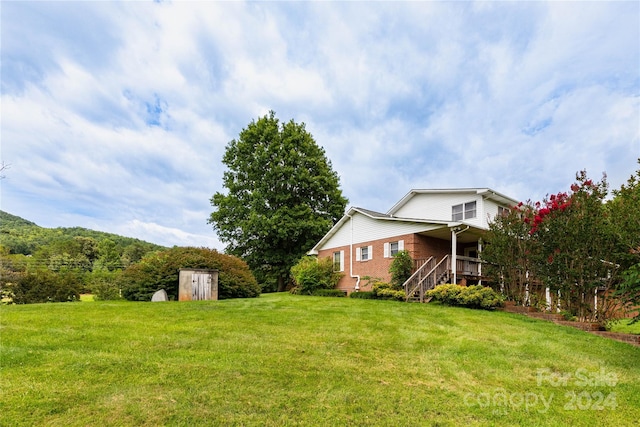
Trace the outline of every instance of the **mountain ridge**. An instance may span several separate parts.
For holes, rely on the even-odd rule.
[[[166,247],[136,238],[124,236],[112,233],[94,230],[81,227],[61,227],[51,228],[43,227],[31,221],[4,211],[0,209],[0,245],[4,253],[15,254],[31,255],[42,247],[50,245],[57,241],[63,241],[78,237],[91,238],[98,242],[109,239],[122,248],[134,244],[138,244],[153,250],[165,249]]]

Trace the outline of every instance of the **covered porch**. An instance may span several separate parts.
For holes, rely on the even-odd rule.
[[[447,242],[446,248],[428,254],[429,256],[414,258],[414,271],[416,271],[425,264],[430,257],[435,256],[438,260],[444,258],[444,254],[449,256],[449,263],[450,279],[451,283],[458,283],[463,279],[480,283],[483,279],[482,272],[482,264],[480,259],[480,255],[482,251],[482,237],[485,230],[466,225],[454,224],[455,225],[444,226],[437,229],[419,233],[422,236]]]
[[[428,257],[422,257],[414,258],[414,273],[403,285],[408,299],[415,298],[423,302],[425,292],[442,283],[471,284],[482,284],[483,279],[480,255],[482,251],[482,235],[484,231],[467,225],[453,224],[448,226],[425,232],[419,234],[433,242],[436,239],[447,244],[439,246],[438,251],[432,251]]]
[[[476,257],[457,255],[456,257],[455,281],[457,283],[463,279],[480,283],[483,278],[481,260]],[[427,258],[422,258],[414,260],[414,272],[424,265],[428,260]],[[453,277],[453,271],[449,263],[450,277]],[[448,259],[452,259],[451,254]]]

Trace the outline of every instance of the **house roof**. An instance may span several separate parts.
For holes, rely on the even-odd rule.
[[[354,214],[359,213],[376,220],[406,222],[429,224],[442,226],[442,230],[436,231],[436,233],[449,232],[450,228],[461,226],[473,229],[478,227],[461,222],[448,221],[419,218],[398,217],[393,214],[398,211],[415,196],[421,194],[477,194],[501,204],[512,206],[516,205],[518,201],[488,188],[458,188],[456,189],[414,189],[410,191],[386,213],[382,213],[358,207],[350,207],[348,211],[314,247],[309,252],[309,254],[318,254],[318,248],[323,246]]]
[[[362,213],[373,218],[391,218],[391,215],[386,214],[366,209],[358,207],[353,207],[349,210],[352,211],[357,211]]]
[[[463,224],[460,222],[456,222],[424,219],[418,218],[410,218],[396,217],[389,214],[386,214],[358,207],[350,207],[348,211],[331,229],[308,253],[311,254],[317,254],[318,248],[322,246],[327,241],[356,213],[360,213],[371,218],[379,220],[406,222],[414,222],[428,224],[436,224],[450,227],[454,227]]]
[[[417,195],[422,194],[476,194],[481,195],[486,198],[509,206],[515,206],[518,202],[518,201],[495,191],[489,188],[458,188],[454,189],[412,189],[386,213],[389,215],[393,215],[410,200]]]

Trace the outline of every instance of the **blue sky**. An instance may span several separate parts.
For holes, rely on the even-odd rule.
[[[136,237],[164,245],[194,245],[224,249],[207,220],[212,210],[208,199],[222,189],[224,147],[251,121],[273,109],[281,120],[303,122],[332,162],[350,205],[385,212],[412,188],[489,187],[517,199],[537,199],[569,188],[577,171],[584,169],[596,180],[606,171],[611,188],[618,188],[635,172],[640,151],[640,2],[623,2],[23,2],[1,2],[1,159],[10,166],[2,183],[0,208],[46,227],[79,226]]]

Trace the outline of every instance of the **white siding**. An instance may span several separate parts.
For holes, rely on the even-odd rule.
[[[447,191],[427,193],[415,193],[410,198],[402,200],[403,206],[391,208],[395,218],[430,220],[435,221],[452,222],[452,207],[458,205],[476,201],[476,213],[475,218],[463,219],[462,222],[475,227],[487,229],[490,222],[494,219],[498,212],[498,203],[492,200],[486,200],[478,192],[484,189],[466,189],[462,191]],[[319,250],[347,246],[352,243],[356,245],[375,240],[387,239],[391,241],[398,236],[422,232],[441,228],[443,225],[421,223],[390,219],[375,219],[356,211],[352,220],[345,216],[341,221],[344,221],[322,246],[314,249]],[[351,222],[353,220],[353,233]]]
[[[466,223],[481,227],[486,222],[481,219],[484,215],[483,198],[474,192],[468,193],[436,194],[417,194],[410,199],[407,203],[394,213],[394,216],[408,218],[415,218],[444,221],[452,221],[452,207],[455,205],[476,201],[476,218],[463,221]]]
[[[488,228],[489,223],[493,221],[498,214],[498,206],[502,206],[505,208],[510,209],[513,207],[504,206],[497,203],[491,200],[485,200],[485,213],[483,217],[483,222],[484,226]]]
[[[433,229],[440,227],[440,226],[418,223],[379,219],[374,219],[366,216],[360,213],[353,214],[353,242],[351,242],[351,220],[347,220],[340,229],[321,246],[317,250],[346,246],[352,243],[356,245],[360,243],[367,242],[375,240],[391,238],[402,235],[416,233]]]
[[[338,229],[336,233],[327,240],[318,250],[322,250],[322,249],[339,247],[349,245],[350,243],[350,224],[347,220],[342,227]]]

